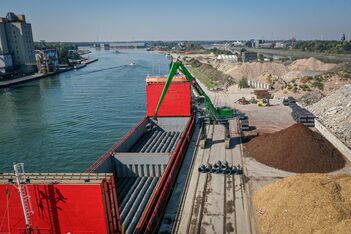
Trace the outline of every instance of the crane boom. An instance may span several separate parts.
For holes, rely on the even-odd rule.
[[[233,109],[226,107],[224,107],[216,108],[213,104],[211,100],[203,90],[197,82],[196,80],[181,61],[177,60],[172,65],[169,72],[168,76],[156,108],[155,114],[155,118],[157,118],[157,114],[166,94],[174,76],[175,76],[178,70],[182,73],[183,73],[186,78],[191,84],[198,95],[203,97],[204,99],[205,104],[206,108],[206,111],[211,119],[216,120],[223,120],[228,119],[233,117]]]

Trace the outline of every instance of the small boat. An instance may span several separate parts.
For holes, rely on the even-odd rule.
[[[128,65],[131,66],[135,66],[137,64],[133,62],[132,62]]]

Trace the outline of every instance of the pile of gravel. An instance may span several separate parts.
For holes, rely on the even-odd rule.
[[[248,156],[252,157],[258,161],[268,166],[283,170],[297,173],[328,172],[334,171],[343,168],[345,165],[345,161],[341,153],[322,136],[318,133],[312,131],[307,127],[302,124],[295,124],[286,129],[270,134],[259,136],[246,143],[245,146],[248,152]]]
[[[314,104],[306,107],[307,109],[313,113],[321,122],[343,142],[351,149],[351,85],[347,84],[330,95],[321,99],[320,101]]]
[[[298,102],[305,106],[311,105],[321,100],[325,95],[319,91],[312,91],[307,93],[300,98],[299,97]]]
[[[338,233],[342,234],[350,233],[351,227],[351,176],[347,175],[339,175],[335,176],[324,174],[304,174],[302,175],[288,177],[266,186],[256,191],[253,198],[253,202],[255,207],[255,213],[258,226],[257,228],[259,233],[269,233],[273,234],[290,233]]]

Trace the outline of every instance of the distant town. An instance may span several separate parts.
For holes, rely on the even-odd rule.
[[[263,40],[257,39],[225,41],[147,41],[121,42],[45,42],[44,40],[34,43],[31,23],[27,22],[25,15],[10,12],[4,17],[0,17],[0,80],[11,80],[16,79],[30,75],[38,74],[42,75],[53,74],[75,68],[78,69],[93,61],[81,55],[90,53],[89,49],[81,50],[77,48],[84,46],[92,47],[96,49],[116,50],[121,49],[139,48],[151,51],[158,51],[164,53],[204,54],[209,53],[215,54],[219,60],[226,60],[234,62],[266,61],[279,60],[283,61],[300,57],[295,52],[308,52],[338,54],[351,54],[351,48],[350,35],[342,34],[340,41],[300,41],[295,38],[287,40]],[[348,56],[345,60],[350,60]]]
[[[186,1],[182,2],[152,1],[137,2],[127,1],[61,1],[55,4],[49,1],[11,1],[2,1],[0,13],[0,169],[0,233],[114,233],[216,233],[249,234],[332,233],[351,234],[351,58],[350,23],[351,1],[249,1]]]
[[[27,81],[41,78],[51,74],[55,74],[73,69],[74,68],[78,69],[83,67],[92,62],[96,61],[96,59],[91,59],[81,56],[91,52],[88,50],[79,50],[77,46],[58,43],[52,44],[53,43],[46,44],[45,41],[35,42],[33,40],[32,25],[26,21],[25,15],[10,12],[4,17],[0,17],[0,80],[5,81],[1,86],[9,86]]]

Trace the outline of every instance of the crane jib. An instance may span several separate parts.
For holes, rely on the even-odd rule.
[[[216,108],[213,104],[210,99],[203,90],[197,82],[196,80],[181,61],[177,60],[177,61],[173,63],[171,67],[165,84],[159,100],[156,108],[155,113],[154,119],[156,119],[160,107],[162,103],[170,85],[174,76],[175,76],[178,70],[182,73],[183,73],[186,78],[191,84],[192,86],[199,95],[204,97],[205,101],[206,108],[209,113],[208,114],[215,120],[227,119],[232,118],[234,114],[233,109],[226,107]]]

